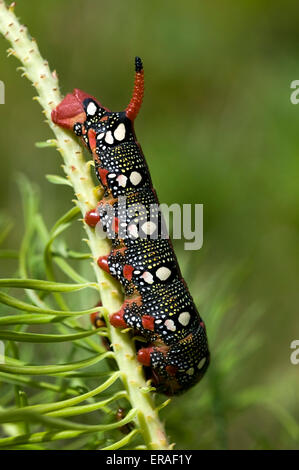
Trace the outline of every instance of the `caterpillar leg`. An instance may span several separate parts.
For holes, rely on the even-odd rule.
[[[110,274],[115,278],[120,281],[125,291],[125,295],[133,295],[136,290],[134,284],[132,280],[134,268],[133,266],[127,264],[121,248],[117,250],[113,250],[109,255],[102,256],[98,258],[97,262],[98,266],[106,272]]]
[[[98,266],[103,270],[108,273],[110,273],[110,269],[108,259],[109,261],[109,255],[105,255],[100,257],[99,257],[97,261]]]
[[[137,354],[137,359],[143,366],[150,367],[151,365],[151,355],[153,351],[154,348],[151,346],[148,347],[140,348]]]
[[[167,373],[172,376],[177,372],[178,368],[167,364],[167,354],[170,348],[164,345],[160,346],[149,345],[151,346],[144,347],[140,349],[137,354],[137,358],[139,362],[145,366],[149,367],[153,367],[159,370],[166,370]]]
[[[84,219],[87,225],[93,228],[96,227],[97,224],[100,220],[100,216],[96,208],[94,208],[86,213]]]
[[[138,361],[144,366],[146,367],[146,374],[158,391],[171,395],[178,392],[181,387],[177,380],[178,366],[169,363],[167,356],[169,348],[165,347],[166,346],[157,347],[150,345],[150,346],[139,349],[137,356]]]
[[[139,325],[139,318],[141,323],[140,311],[141,297],[134,299],[126,300],[120,310],[116,312],[110,316],[109,320],[112,325],[117,328],[129,328],[127,327],[133,328],[137,330]]]
[[[120,311],[115,313],[110,316],[109,320],[112,326],[113,326],[116,328],[128,328],[129,326],[124,319],[123,312],[121,309]]]
[[[142,315],[142,302],[141,297],[135,297],[137,298],[126,300],[121,309],[117,312],[111,315],[109,319],[112,325],[117,328],[131,328],[140,334],[151,340],[155,337],[154,328],[154,318],[150,315]]]

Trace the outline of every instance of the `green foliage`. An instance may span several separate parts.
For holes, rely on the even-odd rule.
[[[19,183],[22,192],[25,227],[23,239],[18,255],[17,277],[0,280],[0,326],[0,339],[5,343],[5,358],[0,364],[0,421],[2,429],[0,447],[5,449],[20,448],[104,448],[114,449],[142,444],[136,424],[124,438],[120,430],[136,417],[137,410],[132,408],[120,379],[120,374],[115,365],[113,352],[105,350],[100,337],[107,337],[106,327],[96,330],[91,328],[88,317],[90,313],[103,311],[101,307],[80,309],[79,305],[95,305],[98,294],[96,283],[87,282],[80,274],[80,263],[88,258],[85,252],[68,254],[68,249],[63,250],[61,236],[78,217],[78,208],[73,208],[57,221],[51,230],[47,230],[42,216],[38,209],[38,195],[25,178],[20,178]],[[126,409],[125,417],[120,421],[116,421],[116,409],[120,406]],[[2,241],[10,233],[4,226],[2,232]],[[4,250],[0,256],[7,256]],[[61,283],[55,278],[63,278]],[[75,260],[76,266],[70,265]],[[76,416],[78,421],[72,419]]]

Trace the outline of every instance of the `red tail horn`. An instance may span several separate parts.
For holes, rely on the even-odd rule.
[[[135,57],[135,80],[133,94],[130,102],[126,109],[126,116],[132,121],[134,121],[138,114],[141,106],[144,94],[144,73],[142,61],[139,57]]]

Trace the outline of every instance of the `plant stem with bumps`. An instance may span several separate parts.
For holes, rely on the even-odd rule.
[[[35,99],[40,102],[48,124],[55,135],[57,148],[64,161],[63,169],[74,190],[76,197],[75,203],[81,210],[83,218],[87,211],[95,207],[98,201],[90,173],[90,165],[84,159],[80,145],[70,134],[53,124],[51,120],[51,112],[62,100],[60,93],[56,72],[51,72],[48,63],[41,56],[35,39],[29,37],[26,27],[20,24],[14,13],[14,4],[8,7],[0,0],[0,31],[13,47],[9,51],[9,55],[15,56],[22,64],[23,76],[29,79],[37,91],[38,95]],[[142,434],[148,449],[170,449],[164,429],[155,407],[154,401],[145,381],[142,366],[138,363],[133,342],[128,335],[110,326],[108,316],[118,310],[121,306],[123,299],[119,284],[97,266],[96,259],[110,252],[110,244],[107,239],[103,239],[96,235],[95,231],[84,223],[84,227],[88,237],[88,243],[94,260],[93,265],[98,283],[102,303],[107,312],[106,320],[109,334],[123,382],[128,392],[132,407],[138,409],[136,423]]]

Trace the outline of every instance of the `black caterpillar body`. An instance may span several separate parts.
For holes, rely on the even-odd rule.
[[[80,137],[93,155],[97,177],[104,188],[104,196],[96,209],[86,214],[85,221],[94,228],[97,222],[112,240],[112,251],[108,256],[100,257],[97,264],[122,283],[126,298],[120,311],[111,315],[110,321],[113,326],[120,328],[131,328],[148,341],[146,347],[140,347],[138,351],[138,361],[146,367],[158,391],[171,395],[181,393],[199,381],[207,369],[210,358],[205,327],[181,274],[170,240],[164,236],[164,222],[158,207],[158,201],[144,156],[135,135],[133,124],[141,105],[144,91],[144,74],[141,60],[136,57],[136,68],[135,85],[131,102],[124,112],[112,112],[103,106],[93,97],[77,89],[71,94],[67,95],[52,113],[52,119],[56,124],[72,130]]]

